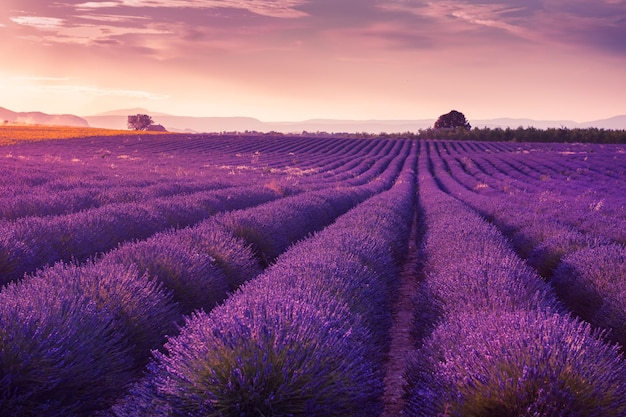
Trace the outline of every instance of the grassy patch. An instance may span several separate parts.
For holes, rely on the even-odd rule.
[[[0,146],[15,144],[20,142],[37,141],[60,139],[83,138],[101,136],[134,135],[141,134],[147,135],[156,134],[165,134],[162,132],[153,132],[126,130],[120,130],[84,127],[59,126],[45,125],[7,124],[4,125],[0,124]]]

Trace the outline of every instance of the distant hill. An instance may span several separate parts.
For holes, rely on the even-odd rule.
[[[606,129],[622,130],[626,129],[626,115],[622,115],[614,117],[593,122],[582,123],[580,127],[596,127],[600,125]]]
[[[268,128],[268,124],[253,118],[245,117],[195,117],[162,115],[145,111],[140,113],[135,112],[125,113],[125,115],[104,115],[86,116],[85,118],[91,126],[113,129],[127,129],[127,125],[128,115],[139,114],[146,114],[150,115],[155,123],[163,125],[169,132],[211,132],[234,131],[269,131],[274,129]]]
[[[0,107],[0,122],[5,122],[31,124],[53,125],[64,126],[68,126],[89,127],[89,123],[84,119],[78,116],[69,114],[48,114],[40,112],[15,112],[2,107]]]
[[[67,114],[53,115],[37,112],[16,112],[0,107],[0,122],[5,121],[20,123],[108,128],[127,130],[127,116],[135,114],[149,114],[153,119],[155,124],[162,124],[169,132],[214,132],[247,131],[295,133],[308,132],[321,132],[336,133],[343,132],[356,133],[361,132],[377,134],[382,132],[391,133],[415,132],[421,129],[426,129],[434,125],[435,119],[398,120],[359,120],[317,119],[289,122],[265,122],[249,117],[200,117],[178,116],[155,112],[140,108],[119,109],[94,115],[81,117]],[[626,130],[626,114],[611,118],[581,123],[568,120],[539,120],[519,118],[469,119],[470,124],[474,127],[504,128],[533,127],[540,129],[565,127],[570,128],[593,128]]]
[[[145,109],[118,110],[97,115],[84,117],[91,126],[118,129],[126,129],[127,115],[140,113],[151,115],[155,122],[164,125],[169,131],[190,132],[255,131],[266,132],[273,131],[286,133],[315,132],[351,132],[382,133],[415,132],[421,129],[426,129],[434,125],[435,119],[397,120],[359,120],[317,119],[289,122],[265,122],[249,117],[198,117],[178,116],[152,112]],[[540,129],[565,127],[570,128],[584,128],[593,127],[607,129],[626,129],[626,115],[606,119],[582,123],[566,120],[538,120],[517,118],[506,118],[475,120],[469,119],[470,124],[474,127],[504,128],[535,127]]]

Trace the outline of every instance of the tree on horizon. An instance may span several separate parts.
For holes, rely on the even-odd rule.
[[[143,114],[138,114],[136,115],[129,115],[127,123],[129,129],[134,130],[146,130],[149,126],[153,124],[153,120],[149,115]]]
[[[471,130],[471,125],[466,119],[464,114],[455,110],[453,110],[446,114],[440,116],[435,123],[434,126],[435,129],[454,129],[458,127],[463,128],[467,130]]]

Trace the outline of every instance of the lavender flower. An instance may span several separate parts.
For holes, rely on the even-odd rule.
[[[5,416],[57,416],[84,415],[106,407],[109,401],[120,393],[131,376],[136,364],[130,352],[131,348],[125,326],[115,314],[69,286],[60,286],[41,280],[29,280],[22,283],[9,285],[0,292],[0,408]]]
[[[608,245],[591,248],[586,248],[568,255],[563,258],[551,281],[557,292],[574,312],[594,325],[608,330],[608,337],[626,347],[626,249],[620,245]]]
[[[515,313],[497,313],[486,315],[463,315],[438,327],[421,350],[411,369],[412,385],[408,391],[406,414],[410,416],[484,416],[499,415],[532,416],[620,416],[626,414],[626,364],[616,348],[607,344],[591,331],[589,325],[560,315],[543,312],[519,311]]]
[[[320,298],[315,304],[289,297],[282,297],[270,290],[263,293],[241,293],[223,306],[213,310],[209,317],[201,313],[188,320],[181,334],[167,342],[168,355],[156,353],[157,362],[149,368],[158,392],[157,397],[166,399],[175,415],[183,413],[190,416],[211,415],[233,416],[258,414],[315,416],[338,415],[367,415],[371,410],[371,391],[381,389],[366,382],[380,380],[373,377],[371,364],[363,361],[363,343],[368,334],[358,323],[352,321],[346,307],[329,298]]]

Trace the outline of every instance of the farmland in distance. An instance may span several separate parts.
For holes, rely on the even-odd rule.
[[[39,136],[35,142],[7,133],[0,151],[0,409],[9,416],[239,416],[268,415],[279,416],[488,416],[492,415],[593,416],[626,416],[626,145],[526,143],[326,137],[153,134],[112,134]]]

